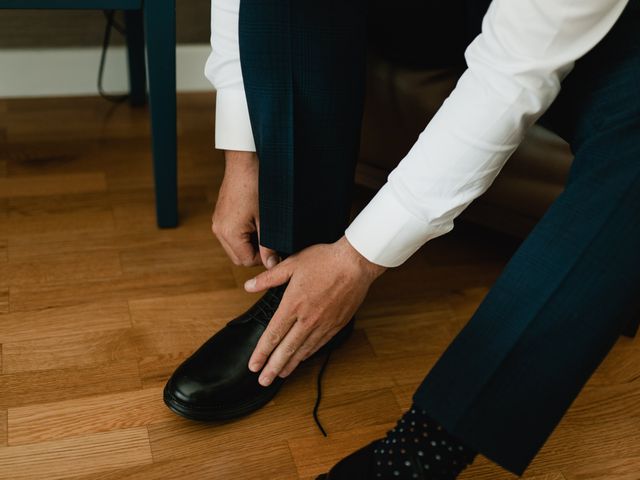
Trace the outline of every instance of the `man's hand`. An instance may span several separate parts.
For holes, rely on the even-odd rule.
[[[261,263],[269,269],[278,263],[278,255],[272,250],[259,245],[258,171],[259,167],[257,155],[253,152],[225,151],[225,173],[212,218],[212,230],[230,258],[235,265],[254,266]]]
[[[315,245],[289,257],[275,267],[245,282],[245,289],[250,292],[256,292],[289,282],[279,307],[259,341],[249,361],[249,369],[255,372],[262,370],[258,383],[268,386],[276,376],[286,377],[304,360],[313,354],[332,338],[352,317],[364,299],[371,284],[387,268],[371,263],[363,257],[343,237],[335,243]]]

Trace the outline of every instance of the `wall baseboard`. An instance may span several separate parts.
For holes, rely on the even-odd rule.
[[[97,75],[101,50],[98,46],[86,48],[12,49],[0,50],[0,97],[29,97],[54,96],[97,95]],[[211,48],[209,44],[204,45],[177,45],[177,87],[179,91],[210,91],[214,89],[204,75],[204,67]],[[128,91],[128,76],[125,46],[112,46],[107,53],[103,83],[105,90],[111,93],[122,93]]]

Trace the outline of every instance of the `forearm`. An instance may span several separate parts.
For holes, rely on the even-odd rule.
[[[559,92],[561,80],[572,69],[574,62],[597,44],[614,24],[628,0],[602,0],[598,3],[567,0],[494,0],[484,20],[482,32],[466,50],[468,67],[455,89],[423,132],[409,153],[391,173],[386,184],[345,232],[352,245],[370,261],[387,266],[399,266],[427,241],[452,229],[454,220],[470,202],[486,191],[522,139],[526,131],[551,104]]]

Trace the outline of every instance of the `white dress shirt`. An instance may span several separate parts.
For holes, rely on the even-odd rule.
[[[560,91],[561,81],[572,69],[576,60],[593,48],[609,32],[629,0],[493,0],[483,20],[481,34],[466,48],[465,57],[468,66],[453,91],[421,134],[409,152],[389,175],[386,183],[345,231],[346,238],[357,251],[373,263],[389,267],[400,265],[429,240],[449,232],[456,217],[476,198],[485,192],[522,140],[526,131],[549,107]],[[220,149],[255,151],[241,73],[238,40],[238,18],[239,0],[212,0],[212,52],[206,64],[205,74],[217,90],[216,117],[216,147]]]

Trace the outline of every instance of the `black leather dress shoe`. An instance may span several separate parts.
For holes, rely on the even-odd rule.
[[[164,389],[164,401],[171,410],[184,417],[195,420],[207,421],[231,419],[245,415],[259,409],[271,400],[284,382],[283,378],[278,377],[266,388],[258,383],[259,372],[255,373],[248,370],[248,362],[253,351],[279,304],[287,285],[269,289],[250,309],[230,322],[208,340],[176,369],[168,381]],[[336,336],[321,349],[318,353],[335,348],[347,338],[353,329],[353,318]]]

